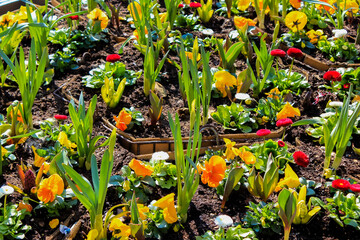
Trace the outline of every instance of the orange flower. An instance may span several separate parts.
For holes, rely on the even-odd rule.
[[[298,116],[300,116],[300,110],[297,108],[292,107],[292,105],[288,102],[286,102],[286,103],[282,110],[278,113],[277,114],[277,120],[287,118]]]
[[[134,159],[133,158],[129,164],[129,167],[133,170],[134,170],[136,175],[139,176],[143,176],[143,177],[147,176],[151,176],[154,170],[151,166],[147,166],[142,162],[138,160]]]
[[[137,38],[135,39],[139,40],[139,34],[137,30],[134,30],[133,35]],[[146,27],[145,28],[145,33],[147,36],[148,32],[148,31]]]
[[[292,6],[293,7],[297,9],[299,9],[301,6],[301,0],[289,0],[289,1]]]
[[[39,190],[37,191],[37,195],[40,201],[44,202],[45,204],[49,202],[53,202],[55,199],[56,195],[61,195],[64,190],[64,183],[61,177],[57,174],[52,174],[49,178],[45,179],[40,183]]]
[[[119,117],[114,116],[114,120],[116,121],[116,127],[122,131],[125,131],[130,123],[132,119],[131,113],[128,113],[125,109],[121,110],[118,116]]]
[[[315,7],[319,10],[323,10],[327,11],[331,15],[335,13],[335,11],[336,7],[332,4],[336,3],[336,0],[319,0],[319,1],[327,3],[331,5],[332,7],[327,6],[319,4],[316,4]]]
[[[216,187],[218,186],[220,181],[225,177],[226,163],[224,159],[219,156],[214,155],[216,156],[212,156],[208,162],[205,162],[205,167],[203,171],[201,179],[203,184],[207,184],[211,187]]]
[[[256,157],[249,151],[248,151],[243,147],[241,148],[240,148],[238,152],[237,151],[239,157],[247,164],[255,164],[256,162]]]
[[[269,93],[264,93],[270,98],[274,98],[272,99],[278,100],[279,98],[280,95],[281,97],[281,93],[277,87],[272,89],[271,89]]]
[[[26,209],[27,212],[31,212],[33,208],[32,207],[30,204],[23,202],[25,201],[20,201],[18,206],[17,211],[19,211],[23,209]]]
[[[256,22],[251,19],[246,18],[237,16],[235,16],[234,19],[234,24],[237,28],[241,29],[243,27],[247,24],[249,26],[255,26],[256,24]]]

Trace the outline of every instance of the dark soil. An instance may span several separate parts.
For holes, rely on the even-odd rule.
[[[144,97],[142,76],[134,86],[126,87],[119,105],[114,109],[108,109],[100,96],[100,89],[93,89],[85,88],[81,83],[81,77],[88,74],[91,69],[105,62],[105,58],[109,54],[117,53],[120,45],[110,36],[108,44],[99,44],[94,48],[79,53],[78,57],[83,59],[78,69],[62,73],[57,73],[49,86],[44,86],[39,92],[33,108],[34,127],[39,128],[39,122],[58,114],[68,115],[68,97],[77,99],[82,91],[87,102],[97,93],[98,98],[97,111],[94,123],[94,135],[109,135],[110,131],[104,124],[101,117],[105,117],[114,124],[113,116],[118,114],[123,107],[134,107],[142,112],[146,120],[142,126],[134,128],[130,133],[137,138],[156,137],[171,137],[167,114],[169,111],[173,117],[176,112],[187,107],[179,92],[177,73],[175,67],[168,63],[164,65],[161,83],[167,91],[167,95],[164,99],[163,115],[159,123],[155,126],[149,126],[148,108],[150,104],[148,99]],[[200,183],[199,188],[192,201],[188,214],[188,220],[177,233],[170,231],[163,239],[195,239],[195,236],[202,235],[208,230],[213,230],[217,228],[213,220],[220,212],[221,201],[214,190]],[[305,133],[305,127],[295,127],[287,130],[285,140],[291,147],[289,151],[301,150],[309,155],[311,164],[306,168],[296,166],[292,167],[298,175],[317,182],[325,182],[321,176],[324,154],[322,148]],[[290,239],[356,239],[357,233],[352,227],[341,228],[322,211],[307,225],[293,225]],[[295,103],[301,110],[303,119],[317,116],[321,113],[329,99],[335,99],[330,94],[319,98],[319,102],[314,104],[316,98],[322,90],[317,89],[319,85],[325,84],[321,77],[323,73],[297,62],[297,67],[309,73],[309,81],[311,88],[302,93],[300,97],[294,96]],[[16,166],[20,160],[30,164],[33,160],[32,146],[41,147],[44,143],[27,141],[15,151],[17,162],[11,163],[4,168],[4,173],[0,180],[0,184],[7,182],[20,186],[21,182],[17,175]],[[224,213],[232,217],[235,222],[239,222],[244,217],[249,201],[258,202],[245,188],[232,193],[226,205]],[[24,222],[32,226],[32,230],[26,235],[26,239],[44,239],[55,231],[47,226],[51,218],[43,211],[34,211],[31,217],[25,218]],[[84,239],[90,228],[89,216],[86,209],[79,203],[75,208],[64,211],[58,217],[62,222],[73,212],[70,225],[81,219],[83,223],[75,239]],[[360,168],[359,157],[349,148],[338,171],[338,175],[347,178],[360,179]],[[129,69],[137,71],[142,70],[143,64],[143,57],[137,49],[130,43],[124,49],[121,60]],[[120,174],[121,167],[129,163],[135,155],[117,143],[115,147],[113,175]],[[215,36],[222,37],[226,36],[230,30],[234,29],[232,20],[222,17],[215,16],[207,26],[212,28],[215,32]],[[0,113],[5,114],[8,106],[15,100],[20,100],[20,94],[18,88],[0,88]],[[106,210],[118,203],[122,202],[114,188],[109,188],[105,206]],[[121,22],[121,36],[126,38],[132,34],[132,30],[127,22]],[[330,196],[328,189],[323,186],[316,190],[316,196],[324,200]],[[189,125],[187,121],[189,117],[185,112],[181,119],[183,132],[186,136]],[[229,99],[214,99],[211,103],[211,111],[215,110],[218,104],[229,103]],[[150,199],[157,199],[169,193],[161,189],[156,189]],[[215,67],[219,62],[218,54],[214,52],[211,56],[211,61]],[[269,236],[260,234],[259,239],[282,239],[280,235]],[[246,65],[243,59],[239,59],[236,63],[237,69],[242,70]],[[223,132],[222,127],[210,120],[209,124],[213,125],[219,132]],[[15,194],[10,200],[17,203],[21,198],[21,194]],[[90,173],[78,168],[76,170],[90,179]],[[356,27],[349,24],[350,35],[356,34]],[[95,153],[99,162],[102,157],[103,148]],[[123,16],[128,13],[124,5],[120,9],[120,15]],[[50,52],[54,52],[56,46],[50,46]],[[61,233],[56,239],[64,239]],[[283,67],[287,66],[290,62],[285,61]],[[355,137],[354,143],[358,143],[359,138]],[[318,52],[314,57],[319,57]],[[176,188],[171,190],[176,193]]]

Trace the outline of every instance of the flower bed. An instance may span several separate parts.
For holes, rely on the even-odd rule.
[[[1,233],[5,238],[32,239],[62,239],[66,236],[73,239],[224,239],[323,239],[346,239],[355,237],[360,228],[359,187],[359,135],[358,40],[356,35],[359,10],[356,2],[319,3],[291,1],[281,11],[272,3],[262,10],[263,1],[233,1],[229,10],[225,1],[214,2],[146,1],[114,2],[109,3],[88,1],[86,5],[67,4],[41,7],[27,6],[0,16],[1,82],[0,95],[1,171]]]

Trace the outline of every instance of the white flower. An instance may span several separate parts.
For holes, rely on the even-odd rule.
[[[245,93],[236,93],[235,96],[235,98],[239,100],[243,100],[250,99],[251,98],[249,94]]]
[[[333,112],[327,112],[320,115],[321,118],[328,118],[336,114]]]
[[[169,155],[168,153],[163,151],[158,151],[160,152],[156,152],[152,154],[152,156],[151,160],[155,162],[160,161],[165,161],[169,159]]]
[[[215,224],[220,227],[224,228],[232,225],[233,223],[233,221],[231,217],[227,215],[220,215],[215,218]]]
[[[10,186],[5,185],[1,187],[0,190],[0,194],[7,195],[9,195],[13,193],[14,191],[14,189]]]
[[[158,207],[152,205],[157,201],[155,200],[153,200],[148,206],[149,209],[154,211],[158,209]]]
[[[342,107],[343,105],[343,103],[338,101],[333,101],[329,103],[329,106],[332,107],[336,108],[337,107]]]
[[[211,29],[205,29],[201,31],[203,32],[202,33],[205,35],[209,35],[210,36],[214,34],[214,31]]]
[[[332,31],[334,35],[331,39],[330,37],[329,40],[333,40],[343,37],[347,35],[347,30],[343,29],[334,29],[336,30],[332,30]]]

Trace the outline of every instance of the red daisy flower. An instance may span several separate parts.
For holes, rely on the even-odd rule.
[[[270,54],[275,57],[285,57],[286,54],[285,51],[284,51],[280,49],[275,49],[271,51]]]
[[[350,87],[350,83],[347,83],[343,85],[344,90],[345,89],[348,89]]]
[[[54,118],[57,120],[66,120],[67,118],[67,116],[65,115],[54,115]]]
[[[300,151],[297,151],[293,153],[293,157],[295,161],[296,164],[303,167],[307,167],[308,166],[310,161],[309,162],[309,158],[304,152]]]
[[[341,81],[342,79],[342,77],[340,73],[336,71],[330,71],[326,72],[323,76],[324,79],[330,81]]]
[[[350,186],[350,190],[354,192],[359,193],[360,191],[360,184],[353,184]]]
[[[293,58],[299,58],[303,56],[303,52],[300,49],[296,48],[289,48],[287,52],[288,55]]]
[[[293,122],[290,118],[283,118],[285,119],[280,119],[276,122],[276,126],[279,127],[284,126],[288,126],[294,123]]]
[[[272,132],[270,130],[266,129],[261,129],[256,132],[257,136],[265,136],[270,134]]]
[[[284,147],[285,146],[285,142],[281,140],[278,141],[278,146],[280,147]]]
[[[198,8],[202,6],[201,3],[193,2],[191,2],[189,6],[192,8]]]
[[[183,8],[184,6],[185,5],[180,3],[178,6],[178,8]]]
[[[79,16],[77,15],[73,15],[75,16],[71,16],[67,17],[70,18],[72,20],[79,20]],[[70,14],[72,13],[67,13]]]
[[[337,179],[332,182],[332,187],[336,189],[338,189],[344,191],[350,189],[351,185],[350,182],[344,179]]]
[[[115,54],[111,54],[107,56],[106,59],[107,62],[115,63],[115,62],[119,61],[121,57],[119,56],[121,55]]]

